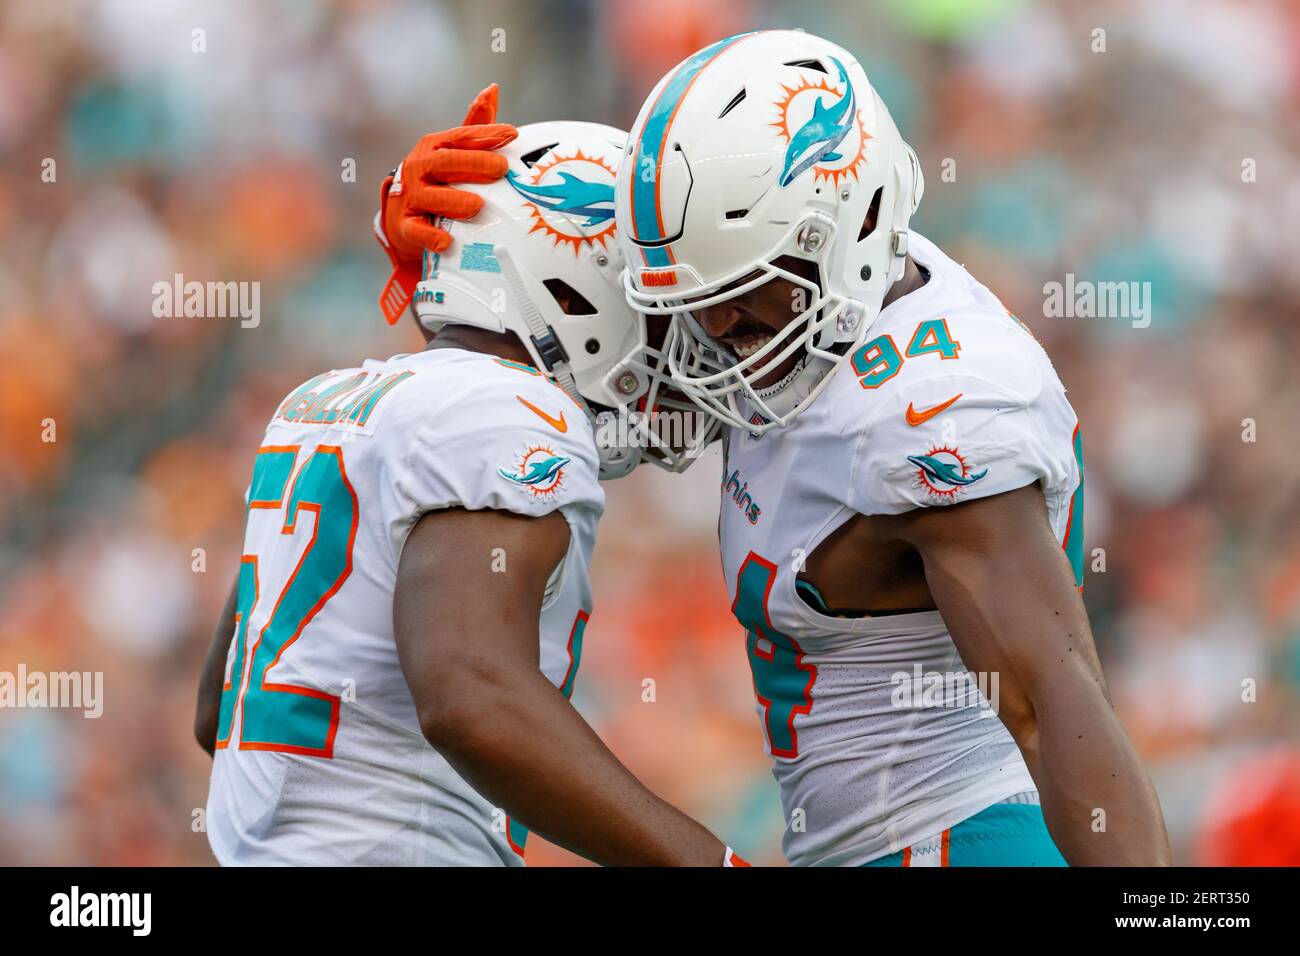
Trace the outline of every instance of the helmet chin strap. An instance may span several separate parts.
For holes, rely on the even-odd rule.
[[[543,365],[565,392],[591,417],[592,411],[578,390],[570,368],[566,353],[528,294],[519,271],[508,249],[499,244],[495,249],[495,254],[530,334],[532,350],[539,356]]]
[[[545,368],[554,378],[557,383],[585,413],[597,435],[601,432],[600,418],[578,390],[564,349],[527,293],[519,271],[506,247],[498,245],[495,249],[495,254],[521,312],[531,340],[529,344]],[[597,442],[600,478],[606,480],[622,477],[628,473],[639,463],[641,456],[637,448],[630,453],[604,448]]]

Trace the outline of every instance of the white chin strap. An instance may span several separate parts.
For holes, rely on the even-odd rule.
[[[553,343],[558,355],[563,353],[551,327],[546,323],[539,310],[528,295],[519,272],[507,247],[498,245],[494,248],[497,259],[515,300],[519,305],[531,341],[524,343],[539,363],[541,369],[552,375],[557,383],[577,404],[586,413],[596,435],[601,480],[609,480],[626,476],[639,462],[641,457],[639,448],[607,447],[601,445],[602,422],[610,413],[596,414],[578,389],[568,362],[559,358],[547,359],[540,349]]]
[[[558,345],[553,332],[528,294],[519,271],[506,246],[495,246],[495,254],[515,300],[519,305],[532,341],[523,344],[536,354],[544,370],[553,375],[558,383],[575,401],[579,406],[590,413],[587,403],[578,390],[567,361],[561,360],[546,361],[545,357],[538,351],[538,343],[554,342]]]

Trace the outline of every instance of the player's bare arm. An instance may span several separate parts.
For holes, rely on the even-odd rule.
[[[197,742],[210,756],[214,754],[218,734],[220,703],[223,690],[225,665],[232,635],[234,631],[239,583],[236,579],[218,620],[199,680],[194,729]]]
[[[416,704],[424,735],[477,791],[545,838],[605,865],[721,865],[726,847],[710,832],[651,793],[614,756],[563,695],[539,670],[537,625],[548,578],[567,553],[570,537],[565,519],[557,511],[537,519],[504,512],[451,510],[428,513],[413,529],[403,551],[394,602],[395,630],[400,661]],[[494,548],[505,554],[506,572],[493,571]]]
[[[998,713],[1019,746],[1040,793],[1045,820],[1061,852],[1072,865],[1169,865],[1170,851],[1162,814],[1152,784],[1112,707],[1084,606],[1064,553],[1052,534],[1041,490],[1035,485],[946,508],[924,508],[896,516],[877,516],[871,520],[915,551],[924,565],[925,580],[968,670],[999,675]]]

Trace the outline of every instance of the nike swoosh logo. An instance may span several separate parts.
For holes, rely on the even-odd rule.
[[[937,405],[919,412],[916,411],[910,401],[905,413],[906,422],[912,426],[918,426],[928,421],[948,408],[961,398],[963,393],[958,393],[949,399]]]
[[[517,399],[527,408],[536,414],[559,432],[566,434],[568,427],[562,410],[558,418],[553,417],[528,401],[521,396],[517,395]]]

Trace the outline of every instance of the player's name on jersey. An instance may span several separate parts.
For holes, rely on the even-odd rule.
[[[303,384],[282,402],[274,418],[296,424],[320,424],[365,427],[374,420],[376,407],[397,385],[416,374],[409,370],[387,374],[360,370],[342,373],[331,372],[320,375]]]

